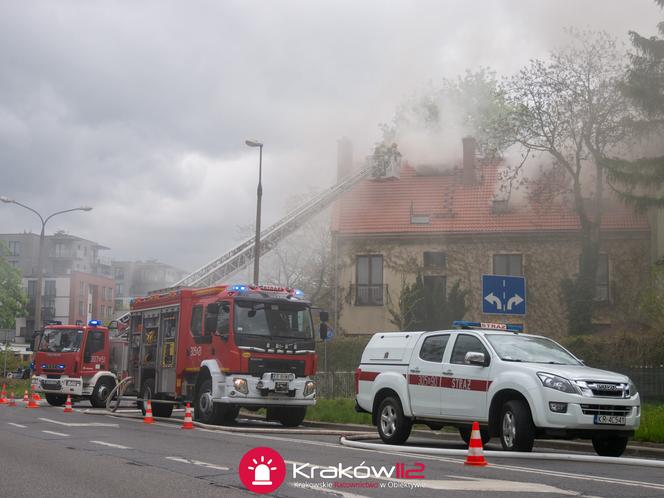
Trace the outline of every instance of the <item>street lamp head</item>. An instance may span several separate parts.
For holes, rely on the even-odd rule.
[[[79,208],[77,208],[83,211],[91,211],[93,208],[89,206],[83,206]]]
[[[263,145],[263,144],[257,141],[253,140],[245,140],[245,144],[250,147],[262,147]]]
[[[11,199],[5,196],[0,196],[0,201],[4,202],[5,203],[12,203],[14,202],[13,199]]]

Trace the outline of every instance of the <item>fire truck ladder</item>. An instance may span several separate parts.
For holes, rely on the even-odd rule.
[[[371,173],[374,166],[370,165],[324,191],[289,213],[280,220],[261,232],[260,239],[260,254],[264,255],[276,246],[279,242],[302,226],[302,224],[327,207],[342,194],[346,192]],[[246,267],[254,261],[254,236],[175,283],[173,287],[204,287],[214,285]]]

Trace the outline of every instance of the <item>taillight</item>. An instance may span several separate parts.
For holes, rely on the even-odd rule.
[[[359,394],[359,383],[361,371],[361,368],[357,367],[359,368],[356,368],[354,376],[355,382],[355,393],[356,395]]]

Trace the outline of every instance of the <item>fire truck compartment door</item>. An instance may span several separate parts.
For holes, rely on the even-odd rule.
[[[159,329],[159,354],[157,374],[157,390],[160,392],[167,392],[171,393],[175,392],[176,386],[176,368],[177,334],[177,310],[173,309],[162,310],[161,317],[161,326]]]

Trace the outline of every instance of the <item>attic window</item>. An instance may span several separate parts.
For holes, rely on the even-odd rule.
[[[494,214],[500,214],[507,213],[509,208],[507,199],[494,199],[492,203],[492,210]]]
[[[414,224],[425,225],[430,223],[430,217],[429,215],[417,214],[411,214],[411,224]]]

